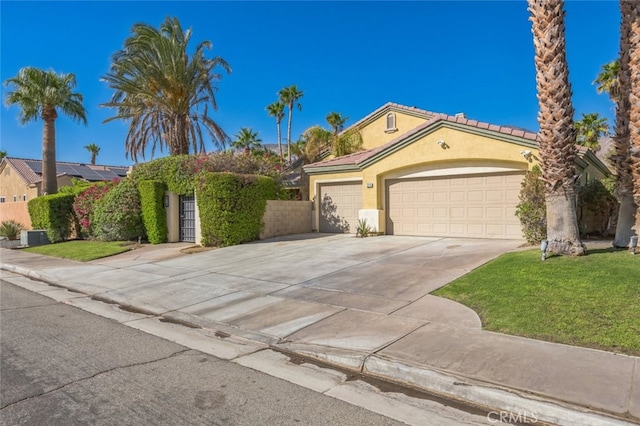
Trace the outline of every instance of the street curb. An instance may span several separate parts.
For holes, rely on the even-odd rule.
[[[561,425],[605,426],[612,425],[631,425],[631,419],[622,419],[607,413],[592,411],[580,406],[544,399],[540,396],[524,393],[514,389],[503,388],[467,378],[425,367],[383,357],[375,354],[366,359],[363,369],[363,373],[423,389],[427,392],[461,401],[487,409],[496,414],[496,420],[501,412],[509,412],[520,416],[523,421],[527,419]]]

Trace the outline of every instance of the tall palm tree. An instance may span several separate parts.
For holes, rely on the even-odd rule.
[[[96,158],[100,151],[100,147],[97,145],[93,143],[92,143],[85,146],[83,147],[88,150],[91,155],[91,165],[95,165],[96,161]]]
[[[192,29],[183,30],[177,18],[167,17],[158,29],[146,24],[138,23],[133,26],[131,36],[125,40],[123,49],[113,55],[110,71],[102,79],[115,91],[110,101],[100,106],[116,108],[116,114],[104,122],[120,119],[130,122],[125,142],[126,153],[136,161],[139,154],[144,156],[149,143],[153,157],[157,145],[161,150],[167,146],[170,155],[189,154],[192,148],[195,153],[205,152],[203,126],[217,148],[224,148],[229,138],[223,130],[209,115],[209,109],[218,110],[214,94],[217,89],[216,84],[222,77],[216,71],[217,66],[228,72],[232,71],[226,61],[220,57],[208,58],[204,54],[213,47],[210,41],[204,41],[198,44],[192,54],[188,54]]]
[[[633,198],[634,182],[632,171],[632,166],[629,123],[631,110],[631,105],[629,101],[631,78],[629,65],[630,57],[631,23],[633,4],[629,2],[620,0],[621,18],[620,41],[620,51],[618,59],[602,66],[602,70],[594,82],[598,85],[598,93],[606,92],[616,106],[615,132],[613,137],[614,149],[615,153],[611,158],[616,170],[616,195],[620,203],[615,235],[613,243],[614,247],[624,247],[628,246],[631,236],[636,235],[633,229],[636,219],[637,205]]]
[[[575,145],[576,137],[573,122],[574,111],[571,101],[571,89],[565,47],[564,0],[528,0],[535,51],[536,83],[540,110],[538,116],[540,128],[539,137],[539,151],[541,159],[542,179],[545,184],[545,200],[547,208],[547,226],[548,250],[558,254],[582,255],[586,253],[586,248],[580,239],[576,211],[576,183],[577,179],[575,165],[577,150]]]
[[[582,146],[589,148],[596,152],[600,150],[599,138],[609,133],[609,129],[607,117],[600,117],[598,113],[591,113],[589,114],[582,114],[582,119],[574,122],[574,126],[577,132],[577,143]]]
[[[628,100],[630,107],[629,121],[630,149],[629,162],[634,183],[633,186],[633,199],[636,207],[634,228],[636,235],[640,232],[640,3],[636,1],[632,2],[628,1],[621,1],[621,9],[624,21],[626,14],[628,21],[628,25],[630,29],[628,33],[628,56],[629,60],[628,67],[629,77],[630,75]]]
[[[262,140],[258,136],[258,132],[254,132],[252,128],[247,128],[243,127],[235,136],[235,140],[231,144],[232,147],[238,149],[243,149],[247,155],[252,151],[261,147]]]
[[[281,140],[281,122],[284,117],[284,111],[285,105],[281,101],[277,101],[267,106],[267,111],[270,116],[275,117],[277,126],[277,135],[279,155],[280,159],[283,159],[283,154]]]
[[[296,104],[299,110],[303,109],[298,99],[303,98],[303,91],[299,90],[296,85],[294,85],[281,89],[278,93],[280,102],[287,106],[288,110],[287,144],[287,148],[288,162],[291,163],[291,138],[292,116],[293,109]]]
[[[60,112],[74,120],[86,124],[86,111],[82,103],[83,99],[81,94],[73,91],[76,86],[76,76],[71,73],[57,73],[52,70],[47,71],[32,67],[26,67],[19,70],[17,76],[7,79],[4,84],[12,87],[6,98],[7,105],[16,105],[21,109],[18,118],[22,125],[41,118],[44,123],[42,145],[42,192],[48,194],[57,193],[56,147],[55,122]]]
[[[299,141],[292,145],[291,149],[301,163],[301,200],[308,200],[309,194],[309,178],[304,169],[304,165],[312,163],[319,160],[322,154],[330,148],[332,135],[331,132],[319,126],[313,126],[304,131]]]
[[[601,71],[593,83],[597,85],[597,93],[607,93],[614,102],[620,97],[620,89],[618,79],[620,68],[620,64],[619,60],[615,60],[601,66]]]

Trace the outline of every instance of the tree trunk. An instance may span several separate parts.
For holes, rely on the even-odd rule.
[[[96,159],[96,155],[97,154],[93,153],[91,155],[91,165],[95,165]]]
[[[291,164],[291,137],[292,117],[292,113],[293,105],[289,105],[288,127],[287,136],[287,142],[288,164]]]
[[[634,202],[633,195],[629,193],[620,194],[620,203],[616,228],[616,232],[613,246],[621,248],[628,247],[630,241],[630,237],[638,234],[632,229],[634,227],[636,220],[636,215],[637,207]]]
[[[283,158],[283,154],[281,140],[281,124],[279,120],[277,123],[277,135],[278,143],[279,155],[281,161]]]
[[[576,217],[576,204],[575,195],[569,191],[564,192],[561,188],[559,192],[546,194],[547,218],[547,229],[548,251],[558,254],[581,255],[586,254],[586,248],[580,240]]]
[[[632,168],[632,160],[630,156],[630,145],[631,141],[630,126],[631,105],[630,100],[631,82],[630,59],[631,23],[634,6],[630,1],[620,1],[621,18],[620,41],[619,70],[618,74],[619,96],[616,100],[616,113],[615,134],[613,138],[615,153],[614,160],[616,171],[616,194],[620,202],[616,232],[613,244],[616,247],[627,247],[631,238],[635,233],[632,229],[635,223],[636,206],[632,195],[634,187]]]
[[[42,166],[42,193],[50,195],[58,192],[57,177],[55,143],[56,145],[55,125],[56,113],[54,109],[53,112],[49,111],[43,112],[43,122],[44,120],[43,137]]]
[[[630,138],[629,143],[630,149],[629,156],[631,173],[633,181],[633,195],[636,206],[640,206],[640,3],[637,1],[624,2],[625,6],[624,12],[628,13],[628,18],[630,31],[629,38],[629,63],[628,63],[630,82],[629,86],[629,103],[630,107],[629,122],[629,132]],[[636,234],[640,233],[640,207],[636,211],[635,225],[634,227]]]
[[[580,239],[576,213],[576,135],[573,121],[574,109],[571,101],[572,95],[565,46],[564,2],[560,0],[528,0],[529,9],[531,16],[535,56],[537,94],[539,105],[538,121],[540,125],[539,138],[540,165],[542,170],[541,180],[545,183],[545,197],[547,209],[547,235],[549,243],[549,251],[559,254],[578,255],[586,254],[586,250]]]

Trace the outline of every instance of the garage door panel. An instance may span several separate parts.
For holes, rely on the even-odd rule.
[[[321,185],[319,193],[320,197],[320,219],[319,228],[320,232],[339,233],[355,233],[358,221],[358,213],[362,206],[362,183],[347,183],[329,184]]]
[[[500,190],[487,190],[486,193],[486,200],[489,202],[500,202],[504,201],[504,191]]]
[[[396,234],[409,235],[508,238],[522,238],[520,224],[515,214],[523,173],[510,173],[504,174],[465,176],[449,176],[408,180],[391,180],[387,182],[388,218],[388,232]],[[413,215],[407,210],[414,210]],[[408,194],[415,194],[413,198]]]
[[[467,210],[468,217],[474,219],[480,219],[484,218],[484,209],[481,207],[468,207]]]
[[[438,191],[437,191],[433,193],[432,199],[434,203],[438,203],[447,202],[448,200],[448,192]]]

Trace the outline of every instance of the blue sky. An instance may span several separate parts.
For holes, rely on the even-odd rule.
[[[193,28],[193,41],[211,40],[214,46],[209,55],[224,57],[233,69],[218,85],[216,120],[231,137],[242,127],[252,127],[266,143],[276,143],[276,121],[265,113],[265,106],[277,99],[277,90],[295,83],[304,92],[301,111],[294,111],[292,137],[294,141],[308,126],[325,123],[325,115],[333,110],[350,117],[349,125],[389,101],[448,114],[464,112],[467,117],[496,124],[538,129],[531,25],[525,1],[319,2],[116,2],[15,2],[3,0],[0,4],[1,52],[1,81],[15,75],[21,67],[30,66],[75,73],[88,115],[87,127],[61,116],[57,121],[57,160],[88,162],[90,157],[83,146],[93,142],[100,146],[99,164],[127,165],[133,162],[125,157],[124,142],[127,126],[124,122],[101,123],[114,112],[98,105],[109,100],[112,90],[99,80],[109,69],[111,55],[121,48],[134,23],[143,22],[158,26],[166,16],[177,16],[184,28]],[[597,112],[613,121],[613,106],[605,95],[598,95],[592,82],[603,64],[617,58],[620,14],[617,1],[570,1],[566,3],[567,51],[576,114]],[[2,105],[0,147],[14,157],[41,158],[42,121],[20,126],[16,117],[19,110]],[[8,88],[2,87],[3,101]],[[156,152],[156,158],[167,154]]]

